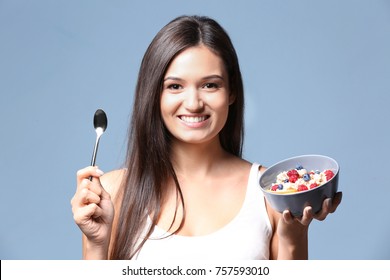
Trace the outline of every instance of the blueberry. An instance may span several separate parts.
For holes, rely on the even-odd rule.
[[[284,183],[288,183],[289,181],[289,179],[285,179],[284,182]]]
[[[300,170],[303,169],[303,166],[299,164],[297,165],[296,166],[296,170]]]
[[[318,170],[315,171],[316,174],[320,174],[320,171]]]
[[[307,173],[303,175],[304,182],[305,181],[310,181],[310,175]]]
[[[279,184],[278,187],[279,190],[282,190],[283,188],[283,184]]]

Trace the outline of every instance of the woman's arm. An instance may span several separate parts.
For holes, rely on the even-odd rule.
[[[93,172],[97,167],[88,167],[78,172],[78,188],[75,195],[72,200],[72,207],[76,223],[80,228],[82,232],[82,253],[83,259],[108,259],[110,246],[111,234],[116,224],[114,203],[116,194],[119,187],[122,171],[116,171],[110,172],[101,176],[97,176]],[[92,181],[89,180],[89,176],[94,177]]]
[[[299,221],[289,218],[290,214],[288,210],[281,214],[273,210],[272,210],[274,225],[273,235],[271,241],[271,258],[274,259],[292,260],[294,259],[298,260],[303,260],[308,259],[308,225],[301,224]]]
[[[312,208],[309,206],[304,209],[303,216],[300,218],[292,217],[291,213],[286,209],[282,214],[272,209],[270,205],[267,202],[267,209],[273,228],[273,234],[270,247],[270,259],[295,259],[303,260],[308,259],[308,231],[311,220],[316,219],[321,221],[325,219],[329,213],[334,213],[342,199],[342,193],[340,192],[335,195],[333,200],[329,198],[324,200],[322,208],[320,212],[316,214],[312,214]]]

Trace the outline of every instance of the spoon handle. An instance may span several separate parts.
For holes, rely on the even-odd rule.
[[[100,137],[99,134],[96,138],[96,141],[94,147],[91,163],[91,166],[95,166],[97,153],[99,144]],[[92,176],[91,177],[90,175],[89,180],[92,181]]]
[[[91,166],[95,166],[96,158],[99,144],[100,136],[98,136],[97,135],[95,144],[94,148],[91,162]]]

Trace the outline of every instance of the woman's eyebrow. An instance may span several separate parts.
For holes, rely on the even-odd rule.
[[[167,76],[169,77],[164,78],[163,82],[164,80],[164,82],[168,80],[180,81],[184,80],[182,79],[177,77],[171,76]]]
[[[203,78],[204,79],[211,79],[215,78],[219,79],[224,80],[223,76],[216,74],[212,75],[210,75]]]
[[[224,81],[224,78],[220,75],[215,74],[213,75],[209,75],[201,78],[202,80],[215,79],[219,79]],[[163,79],[164,82],[168,80],[178,81],[182,81],[184,80],[178,77],[170,76],[167,77]]]

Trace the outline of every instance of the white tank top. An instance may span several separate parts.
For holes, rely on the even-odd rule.
[[[238,214],[226,225],[220,229],[210,234],[198,236],[192,236],[172,235],[157,226],[155,226],[151,236],[145,243],[134,259],[141,260],[202,260],[248,260],[269,259],[269,251],[272,229],[265,205],[264,197],[258,182],[259,176],[259,164],[255,163],[251,167],[245,199],[243,204]],[[149,218],[148,226],[152,225]]]

